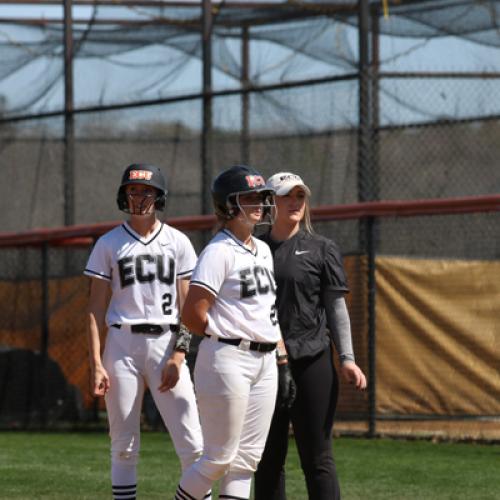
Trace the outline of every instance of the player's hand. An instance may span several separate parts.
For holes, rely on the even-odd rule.
[[[172,355],[167,361],[162,369],[161,382],[160,386],[158,388],[160,392],[165,392],[175,387],[180,377],[181,368],[185,358],[185,354],[181,352],[174,351]]]
[[[109,391],[110,385],[109,377],[106,370],[101,366],[97,366],[93,371],[91,380],[93,381],[92,396],[103,396]]]
[[[296,394],[296,386],[292,376],[291,370],[288,363],[278,365],[278,390],[276,407],[281,410],[291,408],[295,400]]]
[[[364,374],[357,364],[353,361],[347,361],[342,364],[341,368],[341,372],[343,377],[346,382],[355,386],[359,390],[365,390],[367,386],[366,376]]]

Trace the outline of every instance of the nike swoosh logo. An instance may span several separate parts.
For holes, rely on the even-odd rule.
[[[305,251],[295,250],[295,255],[301,255],[307,253],[311,252],[310,251],[306,250]]]

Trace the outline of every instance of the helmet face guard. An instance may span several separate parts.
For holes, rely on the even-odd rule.
[[[212,185],[212,194],[215,211],[218,216],[225,220],[231,220],[243,211],[239,200],[241,195],[252,193],[262,193],[263,197],[263,214],[262,221],[257,224],[272,223],[263,220],[267,216],[272,219],[274,203],[274,191],[267,187],[264,179],[260,173],[252,168],[245,165],[235,165],[225,170],[217,176]]]
[[[151,188],[152,193],[140,192],[129,192],[128,194],[126,185],[123,189],[127,203],[127,207],[122,211],[134,215],[145,215],[152,213],[151,209],[154,205],[155,210],[161,196],[156,188]]]
[[[260,204],[256,205],[242,204],[240,201],[240,196],[247,194],[246,192],[242,193],[237,193],[234,195],[229,197],[228,204],[234,212],[236,217],[239,213],[245,214],[243,207],[256,208],[258,207],[263,209],[261,220],[255,224],[258,225],[274,224],[275,218],[275,211],[276,207],[274,201],[274,191],[267,189],[253,191],[262,195],[262,200]]]
[[[155,209],[161,211],[165,209],[167,191],[166,186],[166,182],[160,169],[154,165],[144,164],[132,164],[125,169],[117,195],[117,204],[119,209],[124,212],[139,215],[149,208],[149,202],[154,203]],[[140,184],[154,187],[156,191],[156,195],[154,200],[149,200],[146,195],[139,205],[131,212],[128,199],[125,190],[126,186],[133,184]]]

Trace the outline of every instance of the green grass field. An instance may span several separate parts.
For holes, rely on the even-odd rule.
[[[382,439],[336,438],[334,447],[337,465],[344,499],[423,499],[427,500],[438,499],[496,500],[500,498],[500,445],[457,443],[433,443],[426,441],[406,441]],[[44,433],[0,432],[0,499],[45,499],[49,500],[76,499],[110,499],[108,439],[106,433]],[[139,478],[138,496],[142,499],[172,499],[179,476],[177,461],[170,441],[165,433],[143,433]],[[288,500],[308,500],[295,448],[292,441],[287,466],[288,475],[287,484]]]

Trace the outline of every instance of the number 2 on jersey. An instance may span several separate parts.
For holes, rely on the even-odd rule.
[[[278,321],[277,316],[277,311],[276,306],[274,303],[271,307],[271,310],[270,317],[272,325],[277,325]]]
[[[163,314],[165,315],[169,315],[173,312],[170,306],[172,305],[172,296],[170,293],[166,293],[162,295],[162,301],[163,299],[162,306]]]

